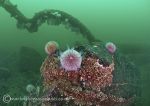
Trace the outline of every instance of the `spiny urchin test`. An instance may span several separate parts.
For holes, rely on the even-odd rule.
[[[74,70],[78,70],[76,69],[80,68],[82,60],[82,58],[81,53],[80,53],[77,51],[73,49],[69,49],[65,51],[60,55],[60,59],[61,65],[65,70],[69,71]]]
[[[58,43],[54,41],[49,41],[45,46],[45,52],[50,55],[56,52],[56,51],[59,47]]]
[[[112,53],[112,54],[116,52],[116,45],[115,44],[111,42],[107,42],[105,45],[106,49],[111,53]]]

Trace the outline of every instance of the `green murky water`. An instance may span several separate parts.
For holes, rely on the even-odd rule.
[[[35,13],[45,9],[55,9],[67,12],[82,22],[92,33],[96,38],[105,41],[110,41],[114,42],[123,54],[128,55],[131,59],[137,66],[140,69],[142,81],[142,106],[150,106],[150,82],[149,84],[150,78],[150,40],[150,1],[148,0],[10,0],[13,4],[17,4],[18,9],[27,17],[31,18]],[[58,26],[48,26],[47,24],[43,24],[39,29],[38,32],[30,33],[26,30],[21,30],[16,27],[16,20],[10,16],[10,14],[2,8],[0,7],[0,72],[1,76],[0,81],[1,92],[9,93],[15,94],[15,92],[25,92],[25,88],[28,83],[35,83],[36,81],[35,79],[40,75],[39,67],[46,55],[44,49],[45,44],[49,41],[52,40],[59,42],[61,48],[66,48],[69,44],[69,47],[73,47],[75,42],[87,42],[87,40],[79,34],[79,35],[64,28],[62,25]],[[22,47],[26,47],[32,48],[37,51],[37,54],[30,54],[35,55],[41,55],[40,60],[37,66],[33,66],[36,71],[30,73],[32,74],[28,75],[24,72],[19,73],[17,65],[23,65],[18,62],[20,53]],[[4,74],[1,70],[5,70]],[[38,73],[38,75],[34,75],[34,73]],[[22,49],[26,51],[26,48]],[[32,75],[35,80],[32,79]]]

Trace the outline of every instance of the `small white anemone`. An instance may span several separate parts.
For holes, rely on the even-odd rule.
[[[26,87],[26,91],[29,93],[33,92],[35,89],[34,85],[30,84],[29,83]]]

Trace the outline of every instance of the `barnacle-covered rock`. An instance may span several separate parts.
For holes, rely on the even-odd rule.
[[[94,43],[75,46],[75,50],[82,52],[82,60],[81,67],[77,70],[67,71],[60,66],[60,63],[59,56],[55,55],[49,55],[45,60],[41,68],[41,73],[43,77],[44,91],[48,93],[46,93],[46,97],[51,98],[55,97],[59,98],[63,98],[64,101],[60,103],[62,104],[67,104],[71,103],[71,105],[81,105],[92,106],[90,105],[105,106],[131,106],[135,104],[135,99],[138,94],[137,92],[139,88],[136,89],[133,85],[138,83],[136,82],[138,81],[131,81],[132,77],[128,74],[123,72],[126,72],[134,74],[135,70],[136,71],[130,63],[130,62],[124,60],[119,57],[118,52],[113,53],[110,53],[102,42],[94,42]],[[50,104],[52,105],[57,104],[58,101],[52,102],[54,101],[48,101],[50,102],[45,102],[43,103],[47,106]],[[133,79],[140,77],[138,75],[133,77]],[[57,93],[54,94],[56,95],[51,95],[54,93],[57,88]],[[126,91],[123,87],[127,88]],[[117,59],[121,59],[120,61]],[[124,63],[124,67],[122,66]],[[128,78],[130,78],[130,82],[129,80]]]
[[[83,54],[83,59],[81,65],[81,67],[77,70],[67,71],[61,67],[60,63],[59,56],[55,55],[49,55],[45,60],[41,68],[41,72],[43,77],[43,82],[45,91],[50,90],[52,91],[47,94],[47,98],[49,94],[50,96],[54,90],[55,91],[56,88],[57,90],[63,99],[66,100],[67,97],[67,99],[66,103],[69,103],[69,101],[73,101],[71,103],[75,105],[84,105],[89,106],[93,105],[102,106],[116,106],[123,105],[125,106],[132,102],[133,104],[133,99],[137,93],[135,92],[131,93],[132,91],[128,92],[120,89],[124,86],[130,89],[136,89],[133,87],[129,87],[132,85],[128,85],[128,81],[124,79],[121,79],[121,75],[117,77],[118,71],[120,75],[121,74],[121,70],[122,69],[118,68],[118,63],[115,58],[116,54],[112,54],[108,52],[106,47],[101,42],[97,42],[89,45],[81,45],[74,48],[78,51],[82,50]],[[44,103],[52,104],[52,100]],[[130,93],[130,97],[128,94],[128,96],[124,95],[126,93]],[[117,94],[117,89],[119,90],[120,94],[121,95]],[[58,94],[54,95],[49,97],[54,97]],[[121,82],[117,81],[118,77]],[[122,74],[122,78],[126,77]],[[56,103],[57,104],[58,100]]]

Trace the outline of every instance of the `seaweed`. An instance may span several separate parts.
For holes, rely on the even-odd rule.
[[[17,5],[13,5],[9,0],[0,0],[0,6],[5,9],[9,14],[10,12],[11,17],[15,18],[17,21],[17,27],[21,29],[27,29],[27,31],[31,33],[36,32],[37,32],[39,27],[44,23],[46,23],[50,25],[55,25],[57,26],[61,24],[65,26],[65,27],[73,32],[79,33],[86,37],[89,42],[95,41],[96,40],[95,38],[84,24],[82,24],[79,20],[67,13],[63,11],[51,9],[49,10],[44,10],[37,13],[35,13],[35,14],[32,18],[28,18],[21,13],[22,12],[18,10]]]

